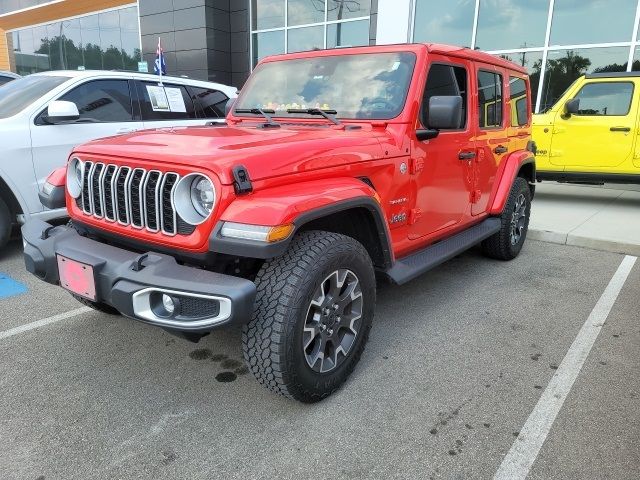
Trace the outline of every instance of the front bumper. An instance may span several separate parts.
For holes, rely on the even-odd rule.
[[[31,220],[22,227],[25,263],[27,270],[48,283],[59,285],[58,255],[92,266],[94,273],[96,301],[112,306],[123,315],[171,330],[192,333],[206,333],[217,327],[234,323],[246,323],[250,319],[256,294],[255,284],[249,280],[178,264],[172,256],[150,252],[144,255],[112,246],[81,236],[74,229],[63,226],[54,227],[40,220]],[[161,317],[156,314],[150,299],[155,295],[164,293],[170,294],[190,305],[189,315],[176,315],[172,317]],[[203,302],[209,312],[194,316],[199,304],[193,302]],[[219,308],[210,308],[216,301]]]

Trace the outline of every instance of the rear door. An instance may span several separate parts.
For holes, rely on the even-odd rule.
[[[636,120],[638,109],[638,96],[633,81],[624,79],[616,80],[608,79],[602,81],[598,80],[586,81],[574,97],[580,100],[579,113],[567,116],[562,108],[556,115],[551,143],[551,151],[555,162],[564,165],[565,171],[574,170],[580,171],[599,170],[615,167],[626,163],[631,164],[636,131]]]
[[[217,113],[208,119],[202,107],[202,102],[196,93],[201,94],[204,101],[208,95],[200,90],[196,90],[192,87],[165,82],[161,86],[158,82],[136,81],[138,95],[140,102],[141,114],[145,128],[154,128],[204,125],[208,122],[220,118]],[[210,112],[215,108],[215,104],[207,105]]]
[[[474,162],[474,176],[471,199],[472,203],[471,209],[472,215],[478,215],[486,212],[489,200],[495,181],[498,168],[503,158],[512,150],[510,140],[506,126],[508,117],[505,113],[504,93],[505,89],[505,71],[495,66],[476,63],[476,76],[478,96],[476,122],[474,126],[476,133],[476,144],[477,150]]]
[[[31,123],[32,152],[35,172],[40,189],[48,175],[56,168],[65,165],[71,151],[75,146],[99,138],[130,132],[142,128],[142,123],[134,119],[133,108],[129,81],[125,79],[97,79],[87,81],[70,89],[56,99],[75,103],[80,114],[80,121],[72,123],[55,125],[46,124],[41,118],[46,114],[46,109],[40,112]]]

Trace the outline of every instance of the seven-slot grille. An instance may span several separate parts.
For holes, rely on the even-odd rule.
[[[149,231],[175,235],[179,233],[178,228],[179,223],[172,200],[174,190],[180,177],[175,173],[164,173],[157,170],[148,170],[88,161],[84,163],[83,186],[82,193],[78,200],[78,205],[85,214],[141,229],[145,228]]]

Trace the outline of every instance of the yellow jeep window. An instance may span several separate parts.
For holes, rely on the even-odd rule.
[[[583,86],[575,97],[580,100],[579,107],[579,115],[616,116],[623,116],[629,113],[634,88],[632,82],[602,82],[598,83],[589,83]]]

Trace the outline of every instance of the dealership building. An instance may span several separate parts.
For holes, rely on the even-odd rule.
[[[10,70],[23,75],[53,69],[152,69],[159,37],[165,52],[168,74],[205,79],[241,87],[256,62],[266,55],[315,49],[410,42],[438,42],[478,49],[507,58],[526,67],[530,73],[536,111],[549,107],[573,80],[583,73],[640,70],[638,27],[640,19],[640,0],[138,0],[0,0],[0,70]]]

